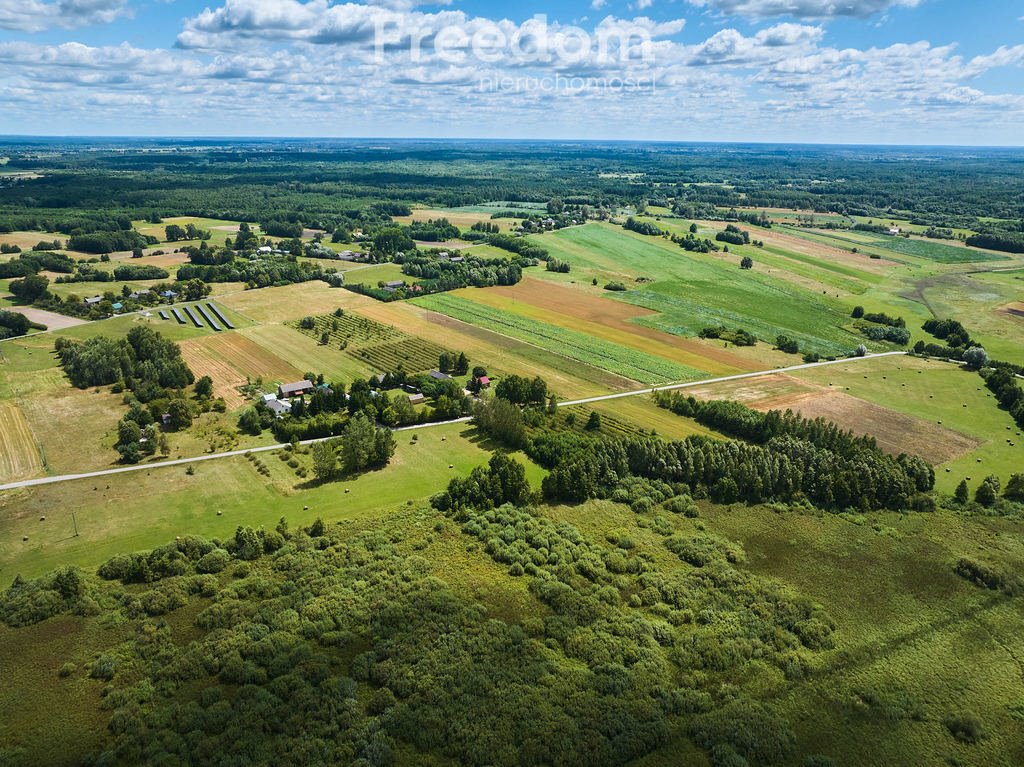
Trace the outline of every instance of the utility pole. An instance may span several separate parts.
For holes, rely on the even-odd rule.
[[[74,534],[75,537],[79,537],[79,531],[78,529],[76,516],[74,511],[72,511],[72,515],[75,533]]]

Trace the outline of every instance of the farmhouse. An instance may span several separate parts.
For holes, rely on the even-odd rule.
[[[143,290],[132,292],[128,295],[130,299],[137,300],[142,297],[150,295],[152,291],[148,289],[143,289]]]
[[[445,373],[435,370],[429,371],[429,377],[438,380],[444,381],[451,380],[451,376]]]
[[[262,254],[269,254],[273,252],[273,248],[269,246],[262,246],[257,249],[257,253]]]
[[[159,294],[161,298],[170,299],[174,299],[178,296],[177,292],[169,290],[165,290]]]
[[[461,256],[453,256],[449,259],[451,263],[460,263],[464,261],[464,258]]]
[[[291,404],[286,401],[282,401],[275,398],[266,402],[267,408],[279,418],[290,413],[291,409]]]
[[[900,227],[893,227],[889,229],[889,234],[892,235],[900,235],[902,231]]]
[[[307,380],[280,385],[278,391],[278,398],[284,398],[304,395],[313,391],[315,387],[313,383]]]
[[[478,380],[481,388],[486,388],[490,386],[491,382],[490,378],[486,376],[481,376]]]

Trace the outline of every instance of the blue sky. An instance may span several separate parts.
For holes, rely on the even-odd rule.
[[[417,0],[214,0],[0,0],[0,133],[78,135],[335,136],[563,138],[846,143],[1024,145],[1024,6],[1017,0],[989,0],[972,4],[951,0],[594,0],[503,3],[475,0],[424,3]]]

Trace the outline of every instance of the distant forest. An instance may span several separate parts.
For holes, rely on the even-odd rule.
[[[75,234],[126,230],[127,220],[186,215],[258,222],[270,220],[332,230],[374,207],[393,216],[413,202],[446,207],[501,201],[542,203],[555,197],[568,203],[608,207],[637,203],[673,206],[682,216],[697,217],[719,207],[790,208],[872,216],[904,214],[928,226],[1024,231],[1024,153],[1019,150],[611,143],[383,141],[343,141],[203,143],[186,141],[92,142],[93,151],[83,152],[81,143],[45,144],[28,140],[0,146],[8,160],[4,171],[43,171],[42,178],[0,179],[0,230],[36,229]],[[1003,219],[1004,224],[981,226],[981,217]]]

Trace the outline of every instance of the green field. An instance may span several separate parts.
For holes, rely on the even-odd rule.
[[[704,327],[723,325],[744,328],[764,340],[773,340],[781,333],[797,339],[804,348],[825,353],[843,353],[858,345],[864,339],[845,329],[848,314],[841,302],[755,270],[740,271],[738,254],[732,264],[707,255],[694,255],[661,238],[645,237],[606,225],[590,224],[532,238],[537,244],[548,249],[551,255],[572,265],[571,279],[588,281],[592,274],[601,282],[623,280],[629,289],[612,297],[656,311],[659,315],[642,318],[637,322],[677,335],[694,336]],[[652,283],[635,284],[636,277],[651,279]]]
[[[1009,413],[999,407],[979,375],[949,363],[927,363],[910,358],[896,357],[795,372],[795,377],[827,386],[833,382],[844,387],[851,395],[947,428],[976,438],[982,443],[974,450],[956,460],[943,465],[936,473],[936,486],[942,492],[951,493],[960,480],[970,476],[972,488],[989,474],[997,474],[1005,482],[1012,473],[1021,471],[1024,466],[1024,439]]]
[[[0,578],[8,582],[18,573],[35,576],[66,562],[92,568],[116,553],[151,548],[183,534],[227,537],[241,524],[271,528],[283,514],[298,524],[320,517],[326,520],[349,520],[383,516],[410,500],[419,501],[443,489],[451,477],[464,475],[488,457],[473,429],[464,424],[426,429],[413,442],[409,433],[396,435],[399,447],[389,467],[348,480],[317,486],[299,478],[281,461],[267,453],[259,457],[271,470],[270,478],[261,477],[244,457],[230,458],[196,464],[194,476],[187,475],[184,466],[148,470],[6,492],[0,495]],[[538,483],[542,471],[531,464],[529,474]],[[139,497],[147,498],[145,514],[137,507]],[[80,535],[75,538],[72,510],[77,520]],[[308,455],[301,458],[308,467]]]

